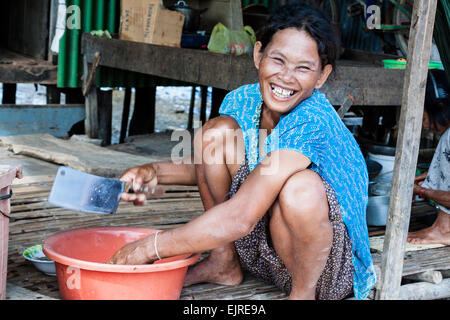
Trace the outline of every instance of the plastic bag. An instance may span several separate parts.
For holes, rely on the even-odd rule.
[[[251,54],[253,50],[253,47],[256,41],[256,36],[254,30],[249,26],[245,26],[242,31],[238,31],[230,30],[225,26],[221,23],[218,23],[213,29],[208,45],[208,50],[212,52],[221,53],[227,54],[228,53],[236,55],[241,55],[245,53]]]

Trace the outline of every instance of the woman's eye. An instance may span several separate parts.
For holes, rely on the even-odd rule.
[[[283,63],[283,60],[279,58],[275,57],[272,57],[272,58],[276,63],[281,64]]]

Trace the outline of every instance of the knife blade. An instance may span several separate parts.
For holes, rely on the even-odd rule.
[[[48,201],[51,204],[73,210],[77,210],[90,213],[103,214],[111,214],[116,212],[122,192],[128,192],[132,185],[123,181],[98,176],[79,171],[62,165],[58,170]]]

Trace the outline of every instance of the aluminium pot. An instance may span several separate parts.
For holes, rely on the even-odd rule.
[[[188,32],[194,32],[198,30],[200,25],[200,21],[201,15],[202,14],[207,10],[207,8],[200,10],[192,8],[183,0],[180,0],[172,6],[169,9],[177,11],[185,15],[185,19],[183,27],[183,31]]]

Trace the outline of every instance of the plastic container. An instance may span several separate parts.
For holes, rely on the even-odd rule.
[[[15,167],[0,165],[0,300],[4,300],[6,297],[6,283],[7,271],[8,249],[9,226],[10,204],[10,198],[12,194],[10,185],[21,170],[20,167]]]
[[[397,60],[387,59],[381,61],[384,63],[384,67],[388,69],[405,69],[406,67],[406,60],[402,59],[403,60]],[[429,64],[429,69],[441,69],[443,68],[443,64],[441,62],[435,61],[430,61]]]
[[[153,229],[118,227],[96,227],[92,228],[76,229],[55,234],[45,240],[43,246],[45,255],[55,262],[56,270],[61,298],[67,300],[174,300],[179,298],[188,266],[196,262],[201,254],[187,254],[160,260],[152,264],[140,265],[114,265],[106,263],[116,251],[126,244],[145,237],[158,231]]]

